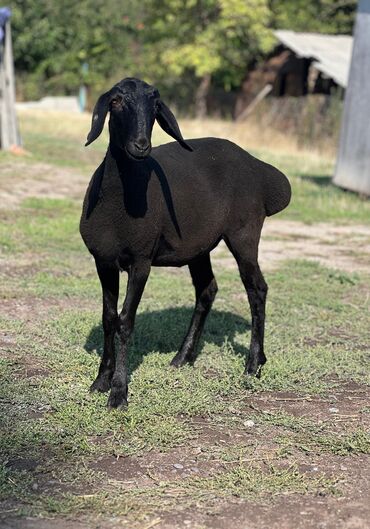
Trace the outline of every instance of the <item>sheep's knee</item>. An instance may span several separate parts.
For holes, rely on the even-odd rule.
[[[218,291],[218,286],[215,278],[213,278],[211,282],[209,284],[204,290],[199,297],[199,301],[198,305],[199,305],[201,309],[205,310],[209,309],[212,305]]]

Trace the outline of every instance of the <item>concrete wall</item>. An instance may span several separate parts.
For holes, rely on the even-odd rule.
[[[333,180],[338,186],[365,194],[370,195],[370,0],[360,0],[355,27],[353,51],[348,86],[346,91],[345,102],[335,175]]]

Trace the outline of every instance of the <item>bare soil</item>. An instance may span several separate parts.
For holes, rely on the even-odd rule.
[[[363,225],[352,225],[348,226],[320,223],[308,225],[301,222],[275,219],[271,218],[265,221],[259,248],[259,261],[262,270],[270,270],[279,267],[282,261],[292,259],[306,259],[316,261],[324,265],[351,273],[369,271],[370,267],[370,227]],[[213,262],[233,269],[237,269],[235,261],[224,244],[222,242],[213,252]]]
[[[16,161],[17,163],[11,162],[7,163],[3,162],[1,168],[0,209],[14,209],[24,200],[31,197],[42,198],[80,198],[83,194],[89,181],[89,177],[80,174],[74,170],[44,163]]]
[[[292,393],[286,392],[264,392],[257,396],[253,397],[248,404],[250,407],[259,413],[266,414],[280,412],[304,419],[314,420],[317,425],[323,424],[330,426],[331,431],[339,432],[343,431],[348,432],[361,426],[364,428],[370,428],[370,413],[366,413],[367,406],[369,405],[370,391],[370,387],[351,381],[347,383],[342,382],[325,398],[314,396],[298,396]]]
[[[73,298],[50,298],[39,298],[35,296],[27,296],[22,299],[3,299],[0,308],[0,315],[20,320],[26,323],[50,318],[53,314],[70,309],[86,309],[91,308],[91,304],[84,300]],[[1,333],[0,335],[0,342],[1,340]]]
[[[335,478],[339,480],[340,496],[300,494],[279,495],[268,499],[263,497],[257,502],[236,498],[221,501],[205,510],[196,506],[177,510],[173,513],[160,513],[153,519],[158,529],[196,529],[200,528],[219,529],[253,529],[272,528],[295,529],[299,528],[344,529],[367,529],[370,516],[370,455],[341,456],[330,453],[312,455],[296,450],[284,460],[275,463],[287,467],[295,464],[301,472]],[[262,425],[235,429],[219,422],[215,424],[212,419],[200,417],[191,421],[197,436],[186,445],[164,453],[153,451],[142,456],[119,458],[109,454],[90,465],[92,469],[105,473],[108,479],[122,482],[127,488],[154,487],[165,479],[180,483],[192,476],[208,477],[229,469],[238,462],[220,459],[218,450],[240,444],[249,445],[254,448],[244,462],[253,461],[262,468],[274,462],[274,453],[277,448],[276,437],[282,431],[281,427],[266,426]],[[329,397],[303,397],[287,392],[264,392],[247,400],[246,405],[259,413],[271,413],[279,411],[315,421],[318,425],[324,423],[332,432],[345,433],[360,426],[370,428],[370,415],[364,412],[364,407],[369,403],[370,391],[368,387],[353,382],[346,384],[340,384]],[[137,527],[152,527],[144,524]],[[196,505],[196,497],[192,499]]]

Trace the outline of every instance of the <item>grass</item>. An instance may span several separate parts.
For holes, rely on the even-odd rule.
[[[105,412],[106,395],[91,395],[86,391],[95,376],[102,351],[102,331],[100,317],[100,290],[93,263],[77,233],[81,204],[72,199],[28,198],[15,210],[3,209],[0,214],[0,245],[4,266],[0,272],[3,305],[14,309],[0,311],[1,379],[0,497],[3,511],[36,516],[122,516],[134,525],[159,513],[202,508],[214,513],[224,500],[270,501],[282,494],[341,494],[339,479],[322,474],[315,477],[301,472],[295,462],[297,454],[337,457],[369,453],[369,436],[363,425],[348,425],[339,433],[333,430],[334,423],[317,424],[314,417],[297,417],[285,412],[258,413],[246,404],[262,394],[281,392],[324,399],[350,380],[364,387],[369,383],[366,325],[365,274],[348,273],[303,260],[287,261],[266,276],[270,287],[267,310],[266,349],[268,360],[261,380],[246,381],[242,374],[250,336],[250,324],[246,297],[236,274],[219,263],[215,267],[220,290],[200,344],[201,352],[195,366],[176,370],[168,368],[190,320],[193,304],[193,290],[188,272],[153,269],[139,311],[129,359],[129,409],[125,412]],[[264,152],[264,157],[287,167],[296,193],[291,208],[282,217],[304,221],[365,222],[368,204],[355,196],[305,177],[326,174],[332,162]],[[102,152],[100,143],[90,159],[77,144],[89,120],[84,116],[74,116],[71,123],[59,122],[56,129],[41,116],[22,115],[23,134],[34,155],[30,164],[47,159],[49,163],[88,172]],[[152,485],[128,485],[111,475],[109,463],[104,471],[93,470],[92,464],[102,458],[144,462],[164,452],[176,458],[190,447],[200,447],[195,464],[222,465],[202,476],[190,476],[180,482],[167,474],[155,476]],[[217,439],[222,431],[241,432],[241,439],[219,444],[202,426],[211,424]],[[0,162],[12,163],[16,172],[18,161],[1,154]],[[256,425],[251,435],[244,423],[250,418]],[[17,309],[22,302],[27,310],[23,312]],[[200,418],[205,425],[195,427]],[[261,443],[263,437],[271,446]]]
[[[56,515],[85,514],[93,511],[108,515],[113,512],[117,515],[137,520],[144,519],[144,510],[148,516],[157,514],[158,502],[162,503],[164,513],[174,510],[179,502],[188,509],[192,509],[214,504],[222,498],[227,498],[230,502],[238,498],[255,501],[261,499],[265,501],[269,494],[282,494],[326,493],[331,490],[335,494],[335,480],[329,480],[321,477],[309,478],[302,474],[295,468],[279,469],[271,466],[265,473],[257,469],[246,469],[242,465],[210,478],[194,478],[180,484],[176,482],[159,483],[155,488],[151,487],[129,490],[119,483],[115,483],[114,495],[104,490],[99,490],[91,494],[65,494],[62,500],[57,502],[50,498],[35,497],[31,500],[34,506],[28,510],[28,514],[38,513],[44,516]]]

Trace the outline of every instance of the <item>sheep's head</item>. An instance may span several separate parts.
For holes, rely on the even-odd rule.
[[[100,96],[94,108],[91,129],[87,138],[86,146],[93,142],[102,132],[107,113],[110,112],[109,128],[111,144],[123,150],[130,159],[141,160],[145,158],[151,153],[151,136],[155,119],[164,130],[181,144],[186,150],[192,150],[190,146],[183,140],[181,132],[173,114],[160,98],[158,90],[154,87],[140,80],[133,78],[126,78],[119,82],[110,90]]]

